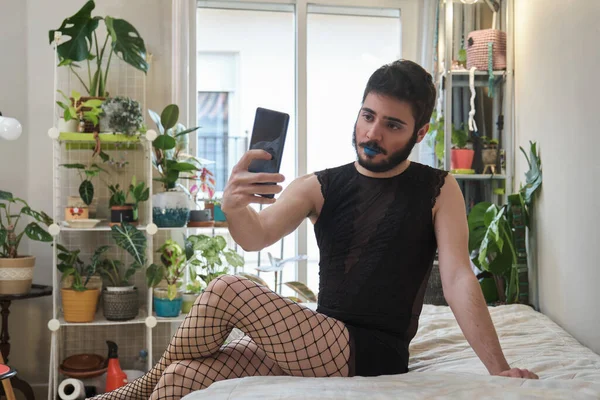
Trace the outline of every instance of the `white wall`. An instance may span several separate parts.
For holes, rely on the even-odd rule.
[[[0,110],[6,115],[17,117],[24,126],[23,136],[15,142],[0,142],[0,189],[9,189],[25,197],[34,209],[41,209],[50,213],[52,205],[51,141],[47,138],[47,131],[52,122],[53,98],[53,52],[48,43],[48,31],[59,27],[64,18],[73,14],[85,3],[80,0],[27,0],[13,1],[3,0],[0,15],[0,50],[3,58],[0,64],[0,91],[2,95]],[[127,2],[116,0],[98,0],[93,15],[108,15],[126,19],[136,27],[146,42],[147,50],[153,54],[153,63],[147,79],[147,100],[149,108],[160,110],[170,101],[171,69],[171,2],[163,0],[131,0]],[[13,302],[10,315],[11,351],[11,365],[19,370],[19,376],[35,386],[37,396],[44,397],[47,378],[50,336],[46,325],[51,316],[51,297]],[[27,243],[22,248],[37,257],[34,283],[51,284],[52,271],[51,248],[47,244]]]
[[[600,1],[530,0],[515,0],[515,14],[516,144],[528,149],[529,140],[537,141],[541,151],[543,174],[543,187],[535,212],[538,249],[539,309],[596,352],[600,352],[600,292],[597,287],[600,280],[600,253],[598,227],[600,223],[600,212],[597,206],[600,165],[598,154],[600,139],[597,122],[600,84],[595,74],[600,68],[600,53],[598,49],[600,10]],[[517,176],[522,178],[527,167],[524,157],[517,154]]]

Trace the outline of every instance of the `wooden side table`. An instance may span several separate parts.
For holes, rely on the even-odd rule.
[[[2,319],[2,325],[0,333],[0,351],[5,364],[9,364],[10,342],[8,319],[10,313],[9,308],[12,301],[48,296],[52,295],[52,286],[33,284],[32,285],[30,292],[19,295],[0,295],[0,312]],[[24,395],[27,400],[35,400],[33,389],[29,384],[18,376],[11,377],[11,383],[14,389],[18,390]],[[4,390],[1,390],[2,394],[4,394]]]

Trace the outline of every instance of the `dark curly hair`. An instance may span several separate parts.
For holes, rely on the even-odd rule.
[[[373,92],[377,94],[389,96],[399,100],[408,102],[412,106],[413,116],[415,120],[415,133],[430,121],[435,103],[436,95],[436,89],[431,75],[417,63],[407,60],[398,60],[381,67],[374,72],[369,79],[363,95],[363,103],[369,93]]]

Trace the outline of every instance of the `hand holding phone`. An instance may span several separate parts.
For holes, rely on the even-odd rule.
[[[221,207],[225,214],[230,214],[246,208],[250,203],[265,204],[271,204],[275,202],[274,195],[282,191],[282,186],[277,184],[284,181],[284,176],[278,173],[254,173],[248,171],[249,167],[253,162],[260,161],[267,161],[272,159],[271,154],[263,150],[248,150],[242,157],[233,169],[224,191]],[[269,186],[262,186],[268,182]]]

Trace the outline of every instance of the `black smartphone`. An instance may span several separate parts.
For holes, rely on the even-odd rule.
[[[250,144],[250,149],[261,149],[266,151],[272,155],[272,160],[253,160],[248,169],[251,172],[258,173],[262,172],[271,173],[279,173],[280,169],[284,146],[290,118],[288,114],[281,112],[264,108],[258,107],[256,111]],[[264,197],[273,198],[274,194],[260,194]],[[276,183],[262,183],[261,184],[273,185]]]

